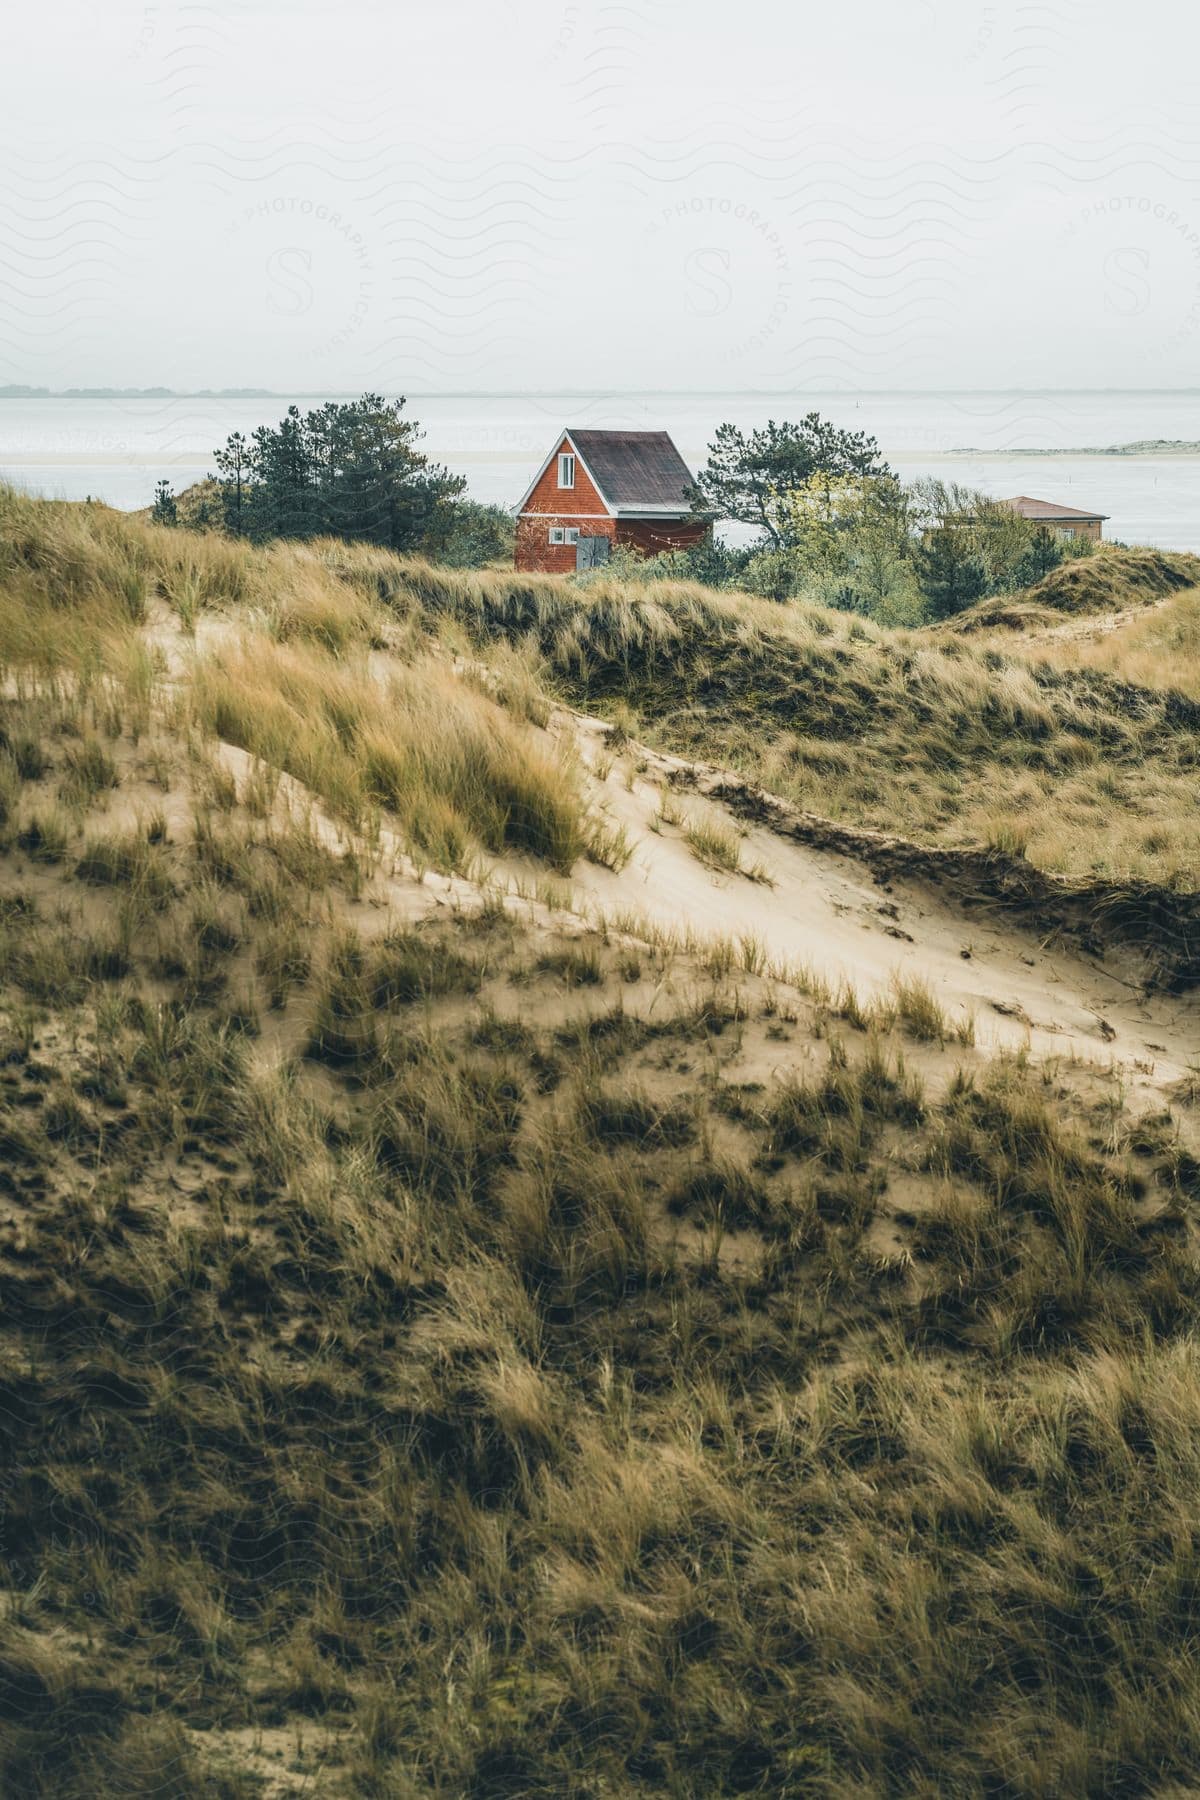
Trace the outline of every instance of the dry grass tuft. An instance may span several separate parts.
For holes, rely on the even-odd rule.
[[[358,826],[373,807],[386,807],[415,851],[445,868],[462,867],[478,845],[495,854],[510,852],[533,854],[565,872],[586,848],[586,830],[576,775],[538,747],[527,730],[439,662],[428,661],[395,673],[386,688],[313,646],[276,646],[248,640],[199,664],[192,687],[196,717],[204,728],[286,771],[327,802],[336,814]]]

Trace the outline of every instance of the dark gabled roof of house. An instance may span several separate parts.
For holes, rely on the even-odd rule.
[[[1096,511],[1089,511],[1021,495],[1007,499],[1002,503],[1012,508],[1028,519],[1039,520],[1077,519],[1092,521],[1105,519],[1109,516]]]
[[[567,433],[606,501],[613,507],[634,509],[675,507],[681,514],[690,510],[685,491],[695,480],[666,431],[582,430],[568,429]]]

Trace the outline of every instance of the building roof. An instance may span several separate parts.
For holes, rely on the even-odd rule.
[[[685,493],[695,480],[666,431],[571,430],[567,433],[596,485],[609,505],[618,510],[672,509],[680,513],[691,509]]]
[[[1027,519],[1046,521],[1069,520],[1102,521],[1110,516],[1096,511],[1075,508],[1022,495],[1007,499],[1001,503],[1010,507]]]
[[[611,514],[646,515],[659,518],[686,516],[692,512],[686,491],[695,480],[667,432],[659,431],[570,429],[561,434],[528,488],[517,510],[523,510],[563,441],[571,445]]]

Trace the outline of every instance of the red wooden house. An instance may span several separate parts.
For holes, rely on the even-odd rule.
[[[518,570],[560,572],[595,566],[607,561],[613,545],[625,545],[644,556],[689,546],[708,536],[712,522],[692,511],[686,494],[694,479],[667,432],[596,430],[568,430],[559,436],[519,505],[514,558]]]

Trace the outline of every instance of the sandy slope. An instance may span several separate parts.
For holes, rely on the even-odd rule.
[[[762,825],[744,826],[720,800],[674,787],[672,776],[693,776],[696,766],[631,744],[614,759],[605,723],[564,713],[550,727],[560,750],[575,748],[584,764],[593,805],[626,830],[634,855],[619,873],[581,860],[560,888],[565,911],[528,898],[546,872],[533,864],[505,860],[492,864],[486,884],[508,890],[510,906],[535,923],[553,918],[556,929],[605,919],[635,937],[641,927],[692,941],[753,938],[770,966],[807,970],[835,991],[846,982],[866,1001],[888,992],[896,978],[925,982],[952,1022],[973,1019],[976,1044],[1119,1068],[1132,1106],[1160,1108],[1166,1091],[1200,1062],[1200,995],[1144,997],[1133,965],[1116,956],[1103,963],[1059,941],[1051,946],[997,910],[984,920],[922,883],[891,879],[884,886],[863,860],[797,843]],[[472,905],[481,883],[469,878],[419,871],[386,827],[380,835],[386,865],[372,904],[357,923],[368,935],[446,904]],[[706,815],[743,834],[743,863],[763,866],[770,881],[716,873],[699,862],[683,836],[686,823]],[[303,812],[333,850],[346,846],[348,835],[298,783],[284,776],[278,804],[292,814]],[[221,757],[240,781],[252,766],[245,753],[225,744]],[[661,820],[664,798],[680,823]]]
[[[926,982],[952,1022],[971,1017],[979,1047],[1027,1048],[1039,1057],[1061,1057],[1120,1068],[1131,1104],[1161,1107],[1165,1091],[1200,1061],[1200,995],[1144,998],[1135,962],[1115,954],[1102,963],[1058,939],[1051,945],[999,909],[968,915],[954,897],[917,880],[880,880],[864,860],[782,838],[766,824],[743,826],[723,802],[692,790],[699,766],[628,743],[614,752],[606,723],[561,710],[550,723],[548,748],[581,758],[593,806],[627,831],[634,855],[619,873],[582,860],[572,872],[566,906],[583,920],[605,918],[636,934],[638,923],[693,939],[753,937],[771,966],[805,967],[835,990],[848,982],[865,1001],[887,991],[897,976]],[[412,918],[443,903],[468,904],[479,889],[476,880],[418,872],[386,827],[380,837],[387,867],[373,905],[377,929],[390,917]],[[699,862],[682,835],[685,822],[708,814],[744,834],[743,863],[764,865],[770,882],[714,872]],[[537,920],[548,908],[527,898],[547,871],[512,859],[493,864],[488,884],[509,890],[510,905]],[[168,619],[159,619],[153,635],[176,679],[195,655],[217,647],[232,631],[226,620],[214,621],[203,644],[181,644]],[[347,842],[347,834],[299,783],[283,778],[279,803],[289,812],[304,811],[332,849]],[[251,767],[246,754],[226,744],[220,753],[239,783]],[[390,657],[373,656],[374,673],[386,681]],[[680,824],[660,820],[665,795]],[[570,923],[556,908],[556,925]]]
[[[834,987],[847,980],[865,999],[887,990],[895,975],[926,981],[952,1019],[972,1014],[980,1046],[1026,1046],[1035,1053],[1124,1065],[1131,1093],[1154,1101],[1200,1057],[1200,1001],[1196,997],[1143,999],[1132,970],[1115,960],[1105,965],[1065,947],[1043,948],[1036,936],[998,914],[985,924],[918,884],[893,881],[883,888],[869,869],[851,856],[814,850],[778,836],[766,826],[745,827],[744,863],[765,865],[772,885],[737,875],[715,874],[697,861],[677,825],[653,826],[673,771],[687,770],[683,762],[637,748],[595,782],[598,801],[636,844],[633,859],[619,875],[590,864],[577,866],[572,880],[579,893],[611,915],[633,909],[655,925],[697,935],[750,935],[760,941],[770,962],[806,965]],[[578,742],[589,765],[605,769],[607,728],[595,719],[577,721]],[[738,823],[719,801],[686,793],[671,797],[688,818],[710,813],[732,826]]]

